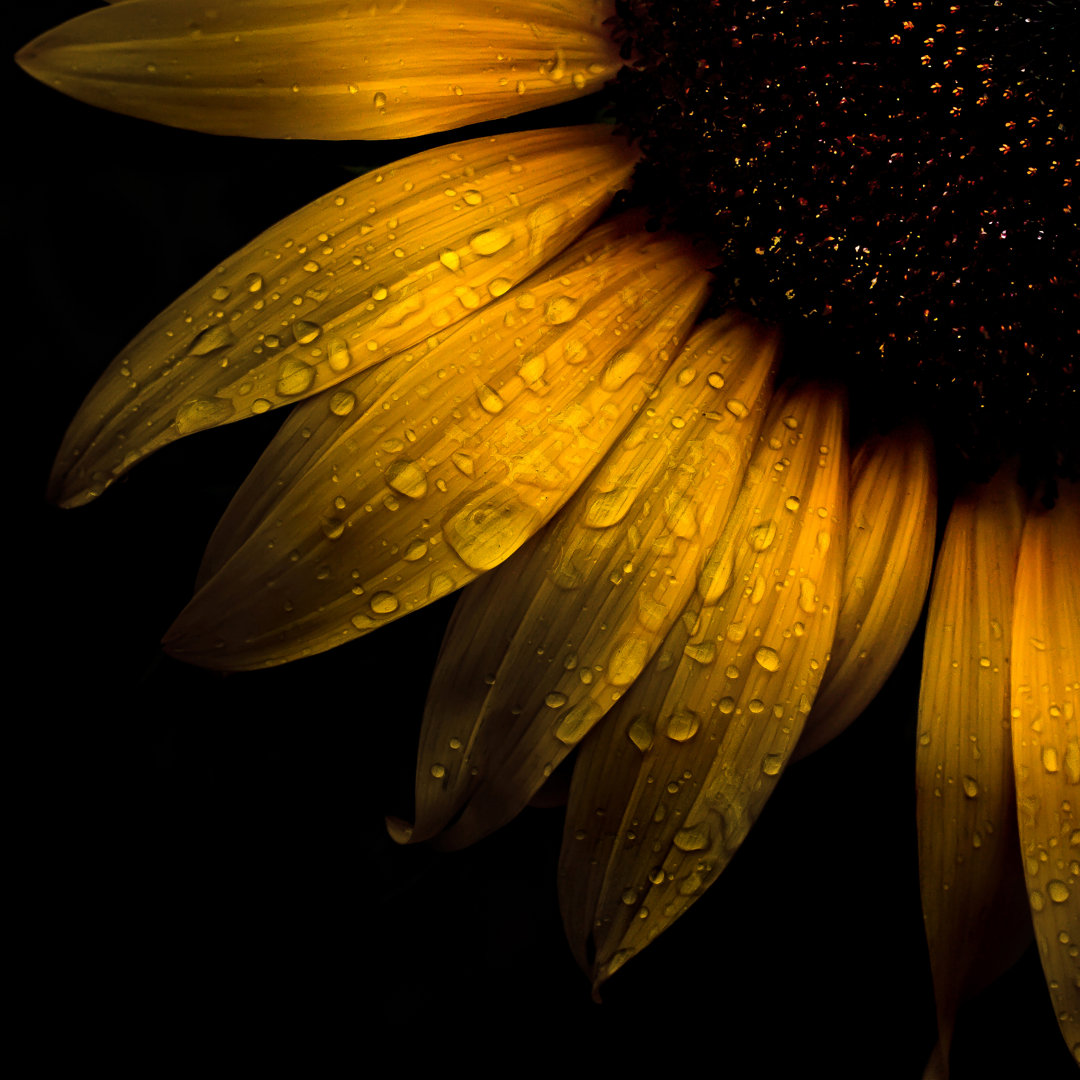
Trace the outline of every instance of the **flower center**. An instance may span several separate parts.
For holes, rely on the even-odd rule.
[[[676,4],[620,0],[613,33],[628,61],[613,87],[617,123],[639,142],[647,155],[635,177],[635,194],[665,223],[709,238],[717,249],[716,306],[736,305],[786,327],[790,358],[803,357],[808,369],[841,376],[853,390],[853,416],[866,404],[892,411],[915,406],[935,424],[941,442],[984,471],[1020,448],[1040,471],[1065,457],[1076,467],[1078,257],[1072,184],[1077,168],[1075,136],[1077,5],[1040,0],[861,0],[700,0]]]

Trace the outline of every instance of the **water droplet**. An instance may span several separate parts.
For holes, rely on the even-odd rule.
[[[439,256],[440,262],[446,267],[452,271],[458,271],[461,267],[461,260],[459,254],[451,249],[444,249]]]
[[[723,696],[717,703],[718,710],[721,714],[728,715],[734,712],[735,706],[735,699],[730,696]]]
[[[602,715],[604,711],[600,705],[590,699],[586,699],[573,707],[563,714],[559,724],[554,732],[556,738],[565,744],[572,745],[581,740]]]
[[[351,364],[351,357],[346,341],[339,339],[335,339],[329,342],[327,351],[329,368],[338,373],[345,371]]]
[[[629,726],[627,734],[633,744],[644,754],[652,745],[654,732],[652,719],[644,713],[637,716]]]
[[[737,680],[740,676],[739,668],[733,664],[726,666],[725,673],[725,677],[730,680]]]
[[[743,419],[748,416],[750,411],[747,405],[739,399],[730,399],[726,404],[726,410],[738,419]]]
[[[251,293],[256,293],[262,290],[264,283],[262,275],[258,273],[250,273],[245,278],[243,284],[247,291]]]
[[[385,93],[380,90],[373,95],[373,105],[375,109],[382,113],[385,113],[387,102],[387,97]]]
[[[380,614],[390,614],[399,609],[399,601],[396,595],[391,592],[385,591],[381,591],[374,594],[370,600],[370,606],[373,612]]]
[[[322,329],[320,325],[306,320],[296,320],[292,326],[294,338],[297,343],[303,345],[309,344],[315,341],[322,333]]]
[[[700,726],[700,716],[692,710],[684,707],[679,707],[667,719],[665,732],[668,738],[678,742],[686,742],[696,734]]]
[[[330,411],[334,414],[340,416],[344,416],[349,414],[355,406],[356,402],[355,396],[350,391],[335,391],[330,398]]]
[[[817,605],[816,585],[811,579],[804,577],[799,580],[799,592],[798,605],[802,611],[808,614],[816,613]]]
[[[442,764],[436,763],[431,766],[430,771],[432,777],[436,779],[440,779],[444,777],[446,772],[445,768]]]
[[[612,392],[619,389],[636,373],[643,363],[642,355],[632,350],[619,350],[606,364],[600,378],[600,385],[605,391]]]
[[[253,414],[260,415],[270,411],[272,406],[270,400],[259,398],[253,401],[250,407]]]
[[[560,708],[566,704],[568,699],[566,694],[556,691],[547,694],[545,698],[545,704],[550,708],[556,709]]]
[[[502,411],[504,407],[505,403],[502,398],[496,391],[486,384],[482,383],[477,388],[477,397],[482,408],[487,412],[494,415]]]
[[[542,518],[539,511],[521,501],[516,492],[506,487],[498,486],[469,502],[445,522],[444,529],[447,542],[467,566],[475,570],[489,570],[500,564],[533,534],[540,525]]]
[[[428,491],[427,474],[417,462],[407,459],[400,459],[395,461],[386,469],[385,476],[387,482],[390,487],[409,498],[416,499],[423,497]]]
[[[631,906],[637,902],[637,892],[633,889],[626,889],[621,896],[621,900],[624,905]]]
[[[421,539],[413,539],[406,547],[403,553],[403,557],[406,561],[413,562],[422,559],[427,553],[428,547],[426,542]]]
[[[468,240],[470,248],[477,254],[481,256],[491,256],[502,250],[513,241],[513,235],[508,228],[499,226],[476,234]]]
[[[544,320],[551,325],[560,325],[571,321],[576,315],[580,305],[578,300],[566,295],[550,298],[544,306]]]
[[[628,635],[620,640],[615,646],[608,661],[608,681],[614,686],[627,686],[637,678],[648,659],[648,641],[635,635]]]
[[[289,358],[283,362],[280,369],[276,388],[277,392],[283,396],[296,396],[305,393],[312,386],[315,376],[315,369],[299,358]]]
[[[1063,880],[1055,879],[1048,882],[1047,887],[1047,892],[1052,902],[1057,903],[1064,903],[1069,899],[1071,891],[1068,885]]]
[[[194,339],[188,351],[189,356],[203,356],[226,347],[235,341],[231,330],[225,323],[218,323],[201,331]]]
[[[703,822],[680,830],[675,834],[673,842],[678,849],[685,852],[690,852],[702,850],[708,847],[709,841],[709,831],[707,823]]]
[[[701,664],[710,664],[715,660],[716,652],[716,646],[714,641],[710,640],[684,646],[683,652],[691,659]]]
[[[221,285],[214,289],[211,294],[211,298],[215,301],[222,302],[228,299],[231,290],[227,286]]]
[[[790,496],[785,501],[785,507],[788,511],[793,512],[798,511],[801,502],[797,496]]]
[[[710,386],[715,389],[722,389],[725,384],[725,380],[721,373],[714,371],[707,374],[707,381]]]
[[[777,531],[775,524],[771,521],[750,529],[747,540],[753,551],[760,552],[767,550],[775,539]]]
[[[962,779],[962,784],[965,796],[969,798],[974,798],[978,796],[979,790],[977,782],[974,778],[969,775],[965,775]]]
[[[783,765],[784,757],[781,753],[771,753],[765,755],[762,760],[762,770],[766,775],[773,776],[778,775]]]
[[[755,658],[758,664],[767,671],[774,672],[778,670],[780,666],[780,659],[778,653],[772,648],[763,646],[757,649],[755,654]]]
[[[212,427],[226,422],[235,412],[235,406],[231,401],[219,398],[196,398],[182,404],[177,412],[175,423],[180,434],[185,435]]]

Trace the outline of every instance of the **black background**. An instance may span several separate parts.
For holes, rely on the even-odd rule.
[[[202,136],[99,112],[49,91],[11,67],[8,72],[6,404],[15,513],[8,517],[11,765],[18,793],[11,816],[26,914],[17,936],[28,952],[22,1004],[45,1028],[40,1059],[73,1049],[88,1061],[166,1062],[213,1045],[243,1062],[297,1039],[312,1063],[334,1057],[359,1070],[383,1050],[403,1065],[542,1070],[577,1062],[618,1072],[672,1070],[751,1076],[919,1077],[934,1038],[933,1008],[918,898],[912,765],[919,650],[915,646],[873,708],[838,742],[789,772],[731,868],[695,908],[607,986],[596,1006],[562,939],[554,884],[562,812],[535,809],[473,849],[451,855],[393,845],[382,826],[385,813],[411,816],[412,768],[424,695],[452,598],[333,653],[262,673],[225,675],[185,667],[163,655],[156,642],[188,598],[202,548],[225,504],[282,419],[278,412],[179,442],[156,455],[88,508],[63,512],[44,504],[45,478],[65,426],[103,367],[148,320],[221,259],[286,213],[349,178],[348,167],[371,167],[456,136],[379,145],[263,142]],[[957,1037],[955,1077],[1067,1075],[1074,1071],[1059,1035],[1033,950],[1019,967],[967,1011]],[[13,47],[87,6],[50,1],[12,12]],[[568,122],[576,111],[562,109],[535,122]]]

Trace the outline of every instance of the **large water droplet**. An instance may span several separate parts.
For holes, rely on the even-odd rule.
[[[428,489],[427,476],[424,470],[417,462],[406,459],[400,459],[395,461],[386,469],[385,476],[388,485],[395,490],[410,498],[417,499],[425,495]]]
[[[304,345],[312,343],[319,337],[322,332],[322,327],[313,322],[305,320],[296,320],[292,327],[295,340],[298,344]]]
[[[686,742],[696,734],[700,726],[700,716],[694,711],[685,707],[679,707],[668,717],[665,732],[668,738],[678,742]]]
[[[605,391],[612,392],[621,388],[640,368],[644,359],[641,354],[629,349],[617,352],[606,364],[600,378],[600,385]]]
[[[231,330],[225,323],[218,323],[201,331],[194,339],[188,351],[189,356],[203,356],[226,347],[235,341]]]
[[[539,511],[521,501],[516,492],[509,488],[497,486],[470,501],[445,522],[444,531],[447,542],[467,566],[475,570],[490,570],[505,560],[535,532],[542,519]]]
[[[780,665],[780,659],[778,653],[772,648],[763,646],[758,649],[755,654],[755,658],[758,664],[767,671],[774,672],[778,670]]]
[[[653,741],[654,725],[650,716],[644,713],[637,716],[629,726],[627,734],[633,744],[644,754],[651,746]]]
[[[707,822],[702,822],[696,825],[679,830],[676,834],[673,841],[675,846],[681,851],[690,852],[702,850],[708,847],[709,841],[709,830]]]
[[[498,414],[504,408],[505,403],[501,396],[496,391],[486,384],[482,383],[477,387],[477,394],[478,400],[482,408],[487,412],[493,415]]]
[[[381,591],[376,593],[371,597],[370,604],[372,611],[378,614],[389,614],[395,612],[399,606],[399,601],[396,595],[388,591]]]
[[[310,389],[315,377],[315,369],[299,358],[289,358],[282,363],[280,370],[276,390],[283,396],[296,396],[304,393]]]
[[[753,551],[760,552],[767,550],[773,542],[777,532],[775,524],[770,521],[752,528],[749,532],[748,537],[749,545]]]
[[[499,252],[513,241],[513,234],[508,228],[499,226],[475,234],[469,241],[470,248],[477,254],[483,256],[491,256]]]
[[[235,412],[235,406],[231,401],[219,398],[196,398],[182,404],[176,414],[176,425],[180,435],[185,435],[225,423]]]
[[[608,662],[608,681],[615,686],[627,686],[635,680],[643,668],[648,658],[648,641],[635,635],[628,635],[618,642],[612,652]]]

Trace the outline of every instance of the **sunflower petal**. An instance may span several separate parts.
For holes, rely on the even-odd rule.
[[[692,592],[704,553],[714,543],[733,505],[763,418],[775,361],[776,337],[747,320],[729,316],[700,328],[669,370],[658,391],[585,486],[580,489],[545,536],[464,592],[449,626],[428,697],[417,770],[417,819],[411,840],[427,839],[461,812],[443,843],[460,847],[499,827],[522,809],[550,773],[612,705],[650,659]]]
[[[1001,971],[1018,955],[1018,935],[1002,929],[1009,926],[1010,894],[1018,891],[1018,863],[1013,815],[1012,765],[1008,741],[1010,628],[1012,616],[1012,594],[1022,523],[1020,491],[1006,470],[989,485],[982,485],[954,503],[936,566],[927,622],[919,710],[916,762],[917,812],[922,903],[937,1005],[942,1061],[947,1062],[957,1005],[991,976],[995,956]]]
[[[90,501],[142,457],[184,435],[239,419],[307,397],[428,338],[498,297],[550,259],[593,223],[628,177],[636,157],[600,126],[521,133],[467,141],[422,153],[356,179],[283,220],[217,268],[157,318],[121,353],[92,391],[68,431],[54,467],[50,496],[68,507]]]
[[[932,442],[924,429],[911,427],[872,439],[860,449],[852,465],[852,486],[843,596],[830,662],[795,756],[801,758],[826,744],[857,718],[882,687],[901,656],[918,621],[929,584],[935,540],[936,488]]]
[[[165,642],[168,650],[194,663],[234,669],[272,665],[338,645],[460,587],[506,559],[556,513],[613,443],[671,361],[672,354],[704,300],[709,277],[689,244],[679,237],[643,234],[637,218],[617,220],[592,232],[538,277],[474,316],[443,341],[425,346],[405,373],[357,420],[350,416],[274,506],[272,513],[183,612]]]
[[[1025,525],[1017,570],[1012,640],[1012,745],[1019,814],[1020,841],[1029,900],[1040,956],[1061,1031],[1075,1059],[1080,1062],[1080,827],[1077,806],[1080,796],[1080,591],[1080,485],[1065,484],[1054,510],[1032,512]]]
[[[601,25],[614,12],[611,0],[581,0],[570,5],[544,0],[470,0],[381,0],[349,4],[338,0],[235,0],[210,8],[201,0],[140,0],[91,11],[40,36],[19,52],[17,60],[34,78],[92,105],[165,124],[223,135],[305,139],[391,139],[422,135],[519,114],[597,91],[621,66],[617,48]]]
[[[838,613],[846,532],[847,461],[842,397],[828,388],[783,388],[772,405],[737,504],[697,583],[697,593],[648,668],[582,747],[572,783],[560,867],[560,893],[568,939],[598,985],[684,912],[726,866],[760,812],[797,741],[827,661]]]

